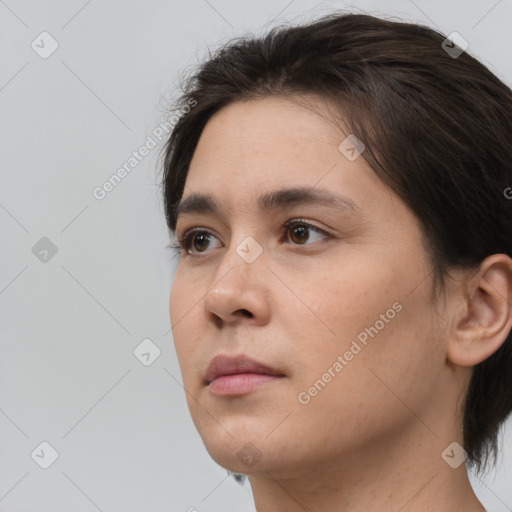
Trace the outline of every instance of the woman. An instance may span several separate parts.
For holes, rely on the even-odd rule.
[[[512,91],[468,52],[460,35],[445,36],[427,27],[381,19],[369,15],[336,13],[306,25],[273,29],[266,37],[237,39],[224,46],[190,77],[177,106],[183,113],[166,144],[163,190],[167,223],[180,257],[170,295],[170,312],[173,335],[192,418],[212,459],[232,472],[249,476],[257,512],[337,510],[342,511],[485,511],[469,484],[467,465],[482,471],[497,452],[497,433],[512,409],[512,141]]]

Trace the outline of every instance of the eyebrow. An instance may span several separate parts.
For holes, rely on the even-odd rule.
[[[350,198],[346,196],[336,194],[325,189],[302,187],[295,187],[275,190],[261,195],[256,202],[258,208],[262,211],[270,212],[300,205],[315,204],[332,207],[342,212],[357,215],[362,215],[362,209]],[[214,197],[209,194],[194,193],[181,201],[175,210],[176,221],[180,215],[187,214],[209,214],[223,219],[221,209]]]

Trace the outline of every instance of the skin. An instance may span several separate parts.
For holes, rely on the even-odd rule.
[[[463,444],[457,412],[475,365],[497,351],[512,327],[512,260],[506,255],[493,255],[483,261],[477,274],[454,272],[438,304],[432,303],[430,270],[417,218],[399,197],[379,180],[362,156],[350,162],[337,147],[346,136],[332,120],[332,106],[320,98],[302,96],[309,106],[283,98],[269,98],[232,103],[219,111],[206,124],[189,168],[183,199],[194,193],[210,193],[218,200],[223,217],[197,213],[181,214],[177,226],[178,239],[192,227],[200,227],[214,235],[206,244],[197,238],[191,254],[183,251],[174,277],[169,304],[173,334],[191,416],[212,459],[231,471],[248,474],[258,512],[337,510],[345,512],[484,511],[469,483],[465,463],[454,469],[440,456],[453,441]],[[220,354],[244,354],[280,370],[286,376],[242,396],[218,397],[204,385],[203,375],[213,356]],[[259,194],[292,185],[326,189],[350,197],[362,210],[358,216],[321,205],[299,205],[276,211],[260,211],[255,203]],[[297,396],[311,387],[366,328],[372,326],[397,302],[403,307],[361,349],[307,404],[300,403]],[[287,220],[301,218],[330,235],[310,231],[304,235],[279,231]],[[251,264],[244,261],[236,249],[250,235],[264,251]]]

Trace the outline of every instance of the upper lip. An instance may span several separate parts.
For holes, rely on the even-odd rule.
[[[253,373],[283,376],[282,372],[276,369],[243,355],[230,356],[226,355],[218,355],[212,359],[205,375],[205,379],[208,384],[215,379],[221,376],[245,373]]]

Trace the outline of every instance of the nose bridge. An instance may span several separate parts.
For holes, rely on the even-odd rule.
[[[249,312],[251,317],[257,317],[257,321],[264,322],[268,314],[268,307],[264,281],[261,275],[264,266],[263,257],[263,246],[251,235],[238,237],[238,241],[233,238],[229,247],[226,247],[222,261],[219,265],[212,285],[205,297],[205,308],[208,315],[213,314],[225,321],[234,318],[234,313],[241,310]]]
[[[232,239],[229,247],[225,248],[225,253],[217,271],[215,282],[220,284],[219,279],[230,276],[229,279],[235,278],[242,281],[247,285],[247,280],[254,276],[254,274],[260,272],[263,261],[263,245],[258,242],[254,236],[250,235],[242,235]]]

